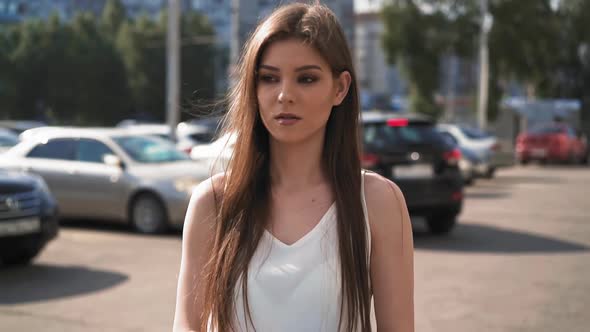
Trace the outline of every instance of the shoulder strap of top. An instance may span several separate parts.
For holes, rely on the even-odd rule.
[[[365,195],[365,190],[364,179],[366,172],[366,170],[362,170],[361,177],[361,194],[363,213],[366,226],[367,234],[367,244],[368,248],[367,252],[368,258],[367,256],[367,261],[370,265],[371,249],[371,231],[367,207]]]

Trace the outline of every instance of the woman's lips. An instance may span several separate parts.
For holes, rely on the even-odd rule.
[[[301,118],[294,114],[290,113],[282,113],[276,116],[275,115],[275,120],[281,125],[286,126],[290,126],[296,124],[299,120],[300,122]]]

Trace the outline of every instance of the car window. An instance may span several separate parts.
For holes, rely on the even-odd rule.
[[[483,132],[478,129],[467,127],[459,127],[459,128],[463,134],[467,137],[471,139],[482,139],[492,137],[487,133]]]
[[[569,137],[572,138],[576,138],[577,136],[576,131],[571,127],[567,127],[567,132]]]
[[[447,132],[441,131],[439,131],[439,133],[444,139],[448,141],[449,144],[454,145],[458,145],[458,142],[455,137],[451,134]]]
[[[188,135],[192,140],[203,143],[209,143],[213,142],[215,138],[215,134],[213,133],[196,133],[194,134]]]
[[[175,146],[172,142],[151,136],[131,135],[129,136],[123,136],[113,137],[113,139],[125,152],[130,157],[136,161],[142,163],[155,163],[170,162],[182,160],[189,160],[190,158],[182,152],[177,150]]]
[[[99,141],[91,139],[81,139],[79,142],[77,154],[77,160],[79,161],[86,162],[103,163],[103,157],[108,154],[116,155],[110,148],[103,143]]]
[[[547,134],[558,134],[563,132],[563,128],[558,126],[541,126],[533,128],[528,133],[540,135]]]
[[[376,124],[366,124],[363,131],[363,139],[365,144],[371,145],[377,147],[403,145],[422,145],[437,144],[441,142],[441,141],[447,143],[435,129],[431,124],[411,124],[407,126],[397,127],[391,127],[384,123],[378,123]]]
[[[0,147],[10,147],[15,145],[18,143],[18,139],[12,137],[0,135]]]
[[[62,160],[74,160],[76,146],[77,142],[73,139],[54,139],[44,143],[45,142],[40,143],[30,151],[27,155],[27,157],[32,158],[53,159]]]

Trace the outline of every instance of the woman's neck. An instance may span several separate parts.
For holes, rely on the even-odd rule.
[[[299,191],[314,186],[325,183],[326,179],[322,167],[323,135],[321,139],[314,139],[303,142],[294,143],[290,144],[276,141],[271,139],[270,146],[270,165],[271,185],[275,188],[281,188],[288,191]]]

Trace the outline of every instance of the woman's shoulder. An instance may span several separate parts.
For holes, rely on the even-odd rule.
[[[211,215],[215,215],[217,203],[223,194],[225,183],[225,173],[217,173],[199,184],[193,189],[187,213],[187,217],[193,217],[185,219],[185,223],[190,222],[196,219],[199,220],[204,220]]]
[[[192,193],[192,197],[198,199],[210,199],[218,195],[222,194],[225,185],[226,175],[224,171],[219,173],[215,174],[205,180],[201,182],[193,189]]]
[[[367,171],[364,178],[365,186],[365,196],[367,208],[371,225],[379,227],[381,223],[390,223],[392,219],[396,220],[402,218],[404,214],[407,214],[407,208],[403,194],[399,187],[392,181],[374,172]]]
[[[364,180],[365,182],[365,189],[366,199],[372,202],[379,208],[381,203],[385,203],[385,205],[392,205],[391,199],[395,200],[403,197],[401,190],[394,182],[374,172],[366,171]]]

